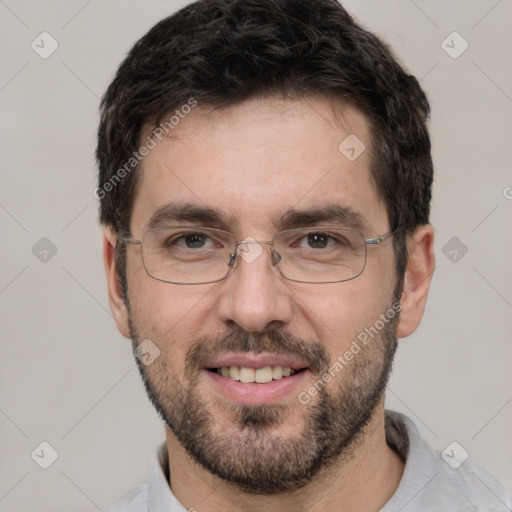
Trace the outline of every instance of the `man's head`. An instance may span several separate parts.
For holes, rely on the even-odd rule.
[[[149,366],[137,360],[151,400],[183,447],[208,470],[248,491],[270,493],[302,487],[321,469],[351,454],[382,400],[398,336],[410,335],[421,319],[433,265],[431,228],[427,227],[432,177],[429,136],[425,125],[429,105],[416,80],[403,71],[379,40],[358,26],[336,1],[199,1],[156,25],[131,51],[103,99],[98,146],[100,212],[105,229],[105,257],[111,305],[120,331],[139,347],[147,339],[160,353]],[[270,367],[275,379],[267,383],[239,383],[232,379],[268,381]],[[226,269],[221,275],[211,271],[213,263]],[[289,230],[310,229],[306,237]]]

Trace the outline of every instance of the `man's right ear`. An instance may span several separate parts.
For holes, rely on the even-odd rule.
[[[131,338],[129,324],[129,317],[127,308],[125,303],[121,286],[118,279],[115,254],[117,242],[118,243],[116,235],[110,227],[106,227],[103,232],[103,257],[106,275],[110,308],[112,312],[118,328],[121,334],[127,338]]]

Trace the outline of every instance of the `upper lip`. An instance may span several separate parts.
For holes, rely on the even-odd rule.
[[[299,370],[309,367],[305,363],[292,356],[267,353],[261,354],[255,354],[245,353],[243,354],[227,354],[219,356],[207,364],[206,368],[217,368],[235,366],[257,369],[269,366],[278,366],[289,367],[295,370]]]

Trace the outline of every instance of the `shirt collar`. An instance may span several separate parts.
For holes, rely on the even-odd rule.
[[[147,486],[147,500],[148,512],[187,512],[171,491],[169,484],[169,466],[167,445],[165,440],[157,449],[150,462]]]
[[[432,449],[422,441],[419,431],[411,419],[403,414],[394,411],[386,410],[386,438],[388,445],[401,455],[405,461],[405,468],[398,487],[395,492],[384,506],[380,512],[388,512],[400,510],[406,506],[425,486],[436,474],[434,462],[432,458]]]

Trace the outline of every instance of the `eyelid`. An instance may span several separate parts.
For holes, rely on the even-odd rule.
[[[177,225],[176,229],[183,229],[172,235],[168,235],[174,240],[179,241],[190,235],[200,235],[204,236],[206,240],[222,244],[234,244],[236,239],[234,235],[226,231],[203,227],[190,226],[178,227]]]

